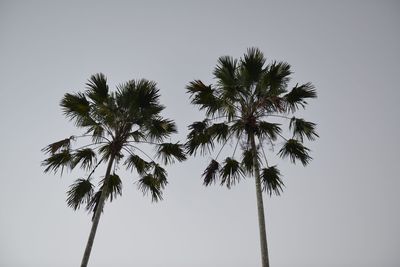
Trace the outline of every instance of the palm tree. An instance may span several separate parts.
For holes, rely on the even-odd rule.
[[[153,201],[158,201],[162,199],[162,191],[167,184],[167,172],[146,153],[144,146],[156,148],[155,157],[160,158],[164,164],[172,163],[176,160],[181,161],[186,159],[182,145],[178,143],[167,143],[163,141],[176,131],[175,123],[171,120],[163,118],[160,113],[164,108],[159,102],[159,91],[154,82],[143,79],[139,80],[132,80],[118,86],[116,92],[109,92],[106,77],[102,74],[94,74],[88,81],[86,90],[82,93],[65,94],[60,104],[66,117],[73,121],[78,128],[84,129],[84,134],[79,136],[73,136],[51,144],[44,148],[44,152],[50,156],[42,162],[46,172],[54,171],[54,173],[79,166],[88,173],[87,178],[79,178],[71,185],[67,195],[67,204],[75,210],[85,205],[87,210],[93,213],[91,229],[81,266],[87,266],[97,228],[106,199],[111,201],[122,194],[122,182],[116,171],[120,165],[124,165],[127,169],[136,170],[140,179],[136,182],[138,187],[145,195],[150,193]],[[107,167],[104,178],[100,180],[97,189],[93,182],[95,171],[101,163],[106,163]]]
[[[239,61],[228,56],[220,57],[213,73],[216,83],[208,86],[198,79],[189,83],[187,90],[190,95],[191,103],[205,111],[205,120],[197,121],[189,126],[190,131],[185,146],[188,154],[194,155],[198,152],[203,155],[212,152],[218,143],[221,147],[203,173],[204,185],[208,186],[218,181],[221,185],[225,185],[229,188],[239,182],[244,176],[254,176],[255,179],[261,249],[262,267],[269,267],[269,261],[266,235],[262,192],[279,195],[282,191],[283,184],[280,172],[276,165],[272,165],[270,159],[267,160],[266,146],[273,152],[276,145],[281,145],[278,155],[283,158],[288,158],[294,163],[299,160],[305,167],[311,159],[308,148],[303,145],[304,137],[312,141],[318,136],[315,130],[315,124],[292,116],[300,108],[304,108],[307,103],[306,99],[316,97],[316,92],[311,83],[297,84],[289,91],[287,90],[291,72],[289,63],[273,61],[268,65],[262,52],[255,48],[250,48]],[[228,142],[230,142],[233,152],[220,163],[217,159]],[[281,120],[288,121],[288,128],[291,132],[291,137],[286,138],[284,135],[289,133],[282,130]],[[239,161],[234,158],[240,149]]]

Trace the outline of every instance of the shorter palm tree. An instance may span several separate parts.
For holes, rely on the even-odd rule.
[[[61,106],[65,115],[75,122],[76,127],[84,129],[84,134],[79,136],[71,136],[47,146],[42,150],[50,156],[41,163],[45,168],[45,172],[62,172],[66,169],[71,170],[78,166],[87,172],[87,176],[76,180],[70,187],[67,193],[67,204],[75,210],[79,209],[83,204],[89,212],[93,212],[92,226],[81,266],[87,266],[101,214],[106,200],[111,201],[122,194],[122,181],[116,170],[122,165],[131,170],[135,170],[140,178],[136,181],[138,188],[146,195],[151,193],[152,201],[162,200],[163,190],[167,184],[167,171],[153,159],[158,157],[165,164],[173,163],[175,160],[182,161],[186,159],[181,144],[163,142],[173,133],[177,132],[175,124],[172,120],[163,118],[160,114],[164,108],[159,102],[159,91],[154,82],[143,79],[139,80],[132,80],[118,86],[116,92],[109,92],[106,77],[102,74],[92,75],[87,84],[87,90],[83,93],[65,94],[61,102]],[[96,187],[95,172],[102,163],[106,163],[107,167],[104,177],[100,178]],[[150,156],[146,150],[145,146],[155,148],[155,156]]]
[[[308,148],[303,145],[304,137],[313,140],[318,136],[315,130],[315,124],[296,117],[292,114],[307,104],[306,99],[316,97],[316,92],[311,83],[296,85],[289,91],[287,89],[291,74],[290,65],[285,62],[273,62],[265,64],[266,60],[262,52],[255,48],[250,48],[242,59],[237,60],[228,56],[220,57],[213,73],[216,80],[216,85],[207,85],[199,80],[193,81],[187,86],[187,90],[191,97],[191,103],[198,106],[201,110],[205,110],[206,115],[204,120],[195,122],[188,127],[190,131],[186,145],[187,152],[191,155],[195,155],[198,151],[203,155],[212,151],[218,143],[222,146],[216,156],[210,163],[203,173],[204,183],[207,186],[217,182],[230,188],[246,176],[251,176],[255,177],[262,260],[262,267],[269,267],[269,262],[262,195],[263,191],[270,195],[274,194],[279,195],[284,185],[277,165],[271,165],[271,159],[267,159],[266,146],[273,152],[277,145],[281,145],[278,155],[283,158],[289,158],[294,163],[299,160],[305,167],[311,159]],[[232,143],[232,153],[222,161],[218,161],[221,152],[228,142]],[[292,136],[286,138],[279,120],[288,121],[288,130],[292,132]],[[239,160],[235,159],[240,149]]]

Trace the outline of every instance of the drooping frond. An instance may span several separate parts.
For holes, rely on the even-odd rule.
[[[207,129],[208,129],[208,120],[204,120],[202,121],[195,122],[188,127],[190,131],[187,137],[187,141],[185,145],[186,150],[189,155],[193,155],[192,154],[196,155],[197,150],[200,149],[200,153],[203,154],[210,151],[210,149],[213,149],[214,145],[212,136],[210,134]]]
[[[69,150],[70,148],[71,141],[75,140],[75,137],[73,136],[70,137],[50,144],[41,150],[44,152],[50,154],[54,154],[59,151],[62,150]]]
[[[316,124],[311,122],[308,122],[303,119],[301,119],[293,117],[290,121],[289,128],[290,130],[293,129],[293,136],[297,138],[302,142],[305,135],[309,140],[315,140],[315,138],[320,136],[316,133]]]
[[[217,161],[213,159],[205,170],[202,176],[204,177],[204,182],[202,183],[206,186],[210,185],[211,183],[215,183],[215,181],[217,177],[220,166],[218,162]]]
[[[186,156],[183,149],[183,145],[182,145],[178,143],[163,143],[158,145],[157,153],[157,157],[162,159],[165,165],[166,164],[170,164],[175,162],[175,159],[179,161],[180,162],[186,160]]]
[[[122,195],[122,182],[120,178],[117,174],[113,173],[114,174],[110,174],[108,183],[107,198],[110,198],[110,202],[111,201],[117,197],[117,195]],[[101,190],[104,190],[104,185],[105,179],[102,179],[100,182],[101,186]]]
[[[168,183],[167,178],[167,173],[165,169],[163,168],[158,164],[154,163],[153,166],[153,177],[159,180],[160,184],[160,188],[163,190]]]
[[[271,196],[273,192],[276,195],[280,195],[280,194],[283,190],[282,188],[284,185],[280,177],[280,171],[275,167],[277,166],[272,166],[268,168],[263,168],[260,175],[262,186],[262,190],[267,192]]]
[[[68,206],[73,208],[75,210],[79,209],[82,204],[86,204],[89,203],[94,191],[94,187],[93,185],[89,180],[85,179],[77,179],[70,187],[69,191],[67,193],[67,202]]]
[[[260,121],[258,125],[256,133],[261,140],[265,138],[269,138],[270,140],[274,141],[278,138],[277,137],[281,132],[281,127],[280,129],[281,124],[275,123],[271,123],[264,121]]]
[[[254,158],[252,150],[249,148],[242,148],[242,159],[241,166],[244,172],[245,172],[252,175],[254,170]],[[260,162],[260,158],[258,154],[255,155],[257,155],[257,159],[255,160],[259,163]]]
[[[142,191],[144,195],[148,195],[149,191],[152,197],[152,201],[155,202],[162,200],[162,187],[160,179],[159,179],[155,177],[151,174],[147,174],[138,181],[138,188]]]
[[[92,168],[93,164],[95,164],[97,159],[96,157],[96,153],[91,149],[89,148],[85,148],[83,149],[77,150],[73,155],[73,166],[80,164],[83,169],[88,169]]]
[[[69,151],[65,150],[62,151],[54,154],[49,157],[42,162],[42,166],[46,167],[44,171],[46,173],[52,170],[55,174],[61,167],[61,174],[62,174],[65,167],[70,168],[74,167],[73,166],[73,158]]]
[[[150,141],[160,142],[171,135],[172,133],[176,133],[177,131],[175,123],[172,120],[159,118],[155,118],[148,122],[147,124],[143,125],[145,130],[146,130],[145,135]]]
[[[103,104],[107,101],[108,93],[109,89],[107,83],[107,79],[104,74],[100,73],[99,73],[92,75],[86,84],[88,88],[87,92],[86,90],[86,95],[95,102],[99,104]]]
[[[314,87],[311,83],[307,83],[299,86],[297,84],[290,92],[284,95],[284,97],[286,101],[286,107],[287,111],[295,112],[299,107],[300,106],[304,108],[307,103],[304,99],[311,98],[316,98],[317,96],[316,91]]]
[[[288,139],[281,149],[278,154],[283,158],[289,157],[291,161],[291,162],[295,163],[296,160],[300,160],[303,165],[303,166],[307,165],[312,158],[308,155],[309,149],[305,147],[304,147],[302,143],[301,144],[298,140],[292,139]]]
[[[132,154],[128,156],[124,164],[128,167],[127,168],[135,169],[139,175],[144,175],[150,169],[151,165],[151,163],[147,162],[137,155],[132,155]]]
[[[223,185],[226,184],[227,188],[231,188],[232,185],[235,185],[244,174],[243,170],[241,167],[239,162],[234,159],[230,157],[227,157],[224,162],[221,169],[220,168],[221,183],[219,184]]]

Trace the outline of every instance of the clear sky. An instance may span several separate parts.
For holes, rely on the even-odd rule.
[[[58,103],[65,93],[83,90],[86,81],[93,73],[102,72],[107,75],[111,87],[131,79],[146,78],[157,82],[161,93],[161,102],[167,106],[163,115],[175,119],[179,132],[173,140],[184,140],[188,132],[187,125],[203,116],[190,104],[184,88],[193,78],[212,83],[212,71],[219,56],[228,55],[239,57],[251,46],[259,47],[270,60],[283,60],[289,62],[294,70],[293,83],[314,82],[320,98],[311,101],[303,117],[318,124],[319,140],[309,144],[314,159],[307,168],[275,158],[284,175],[285,191],[281,197],[264,197],[271,267],[346,266],[400,266],[400,180],[399,174],[400,128],[399,87],[400,67],[400,5],[398,1],[49,1],[1,1],[0,6],[0,112],[1,120],[0,143],[1,152],[0,197],[0,266],[10,267],[79,266],[90,227],[90,216],[83,210],[76,212],[67,207],[65,191],[81,173],[67,173],[62,177],[44,173],[40,164],[44,157],[40,149],[50,143],[80,132],[62,114]],[[191,158],[184,163],[169,167],[169,182],[163,202],[155,204],[137,190],[134,181],[138,178],[126,171],[121,174],[124,183],[123,196],[107,204],[99,226],[90,261],[90,266],[193,267],[208,266],[225,267],[260,266],[259,243],[254,180],[249,178],[230,190],[218,186],[205,188],[200,177],[210,158]]]

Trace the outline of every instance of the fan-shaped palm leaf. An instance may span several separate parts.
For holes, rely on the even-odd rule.
[[[93,164],[95,164],[97,159],[96,154],[92,149],[88,148],[83,148],[85,149],[80,149],[76,151],[73,155],[73,166],[75,166],[79,164],[80,163],[82,168],[84,169],[88,169],[92,168]]]
[[[263,67],[265,62],[265,59],[263,54],[259,49],[255,48],[249,48],[241,61],[239,71],[239,75],[241,83],[244,87],[249,88],[253,84],[258,82],[262,74]]]
[[[288,111],[295,112],[299,107],[300,106],[304,108],[307,103],[304,99],[311,98],[316,98],[317,96],[314,86],[310,83],[307,83],[300,86],[295,86],[290,92],[285,95],[284,96],[284,97],[286,101],[286,107]]]
[[[257,87],[257,93],[261,96],[278,96],[286,91],[287,85],[290,80],[290,76],[292,72],[288,63],[284,62],[277,62],[275,61],[267,66],[266,70],[260,80],[260,84]]]
[[[67,193],[67,204],[75,210],[77,210],[82,204],[89,203],[93,194],[94,190],[94,187],[90,180],[86,179],[78,179],[70,186],[70,190]]]
[[[149,123],[144,125],[144,129],[146,130],[145,136],[149,138],[150,141],[160,142],[161,141],[167,137],[168,137],[172,134],[170,133],[175,133],[177,132],[175,123],[172,120],[159,118],[154,118],[156,119],[152,119]]]
[[[223,185],[226,184],[227,188],[229,188],[233,185],[235,185],[244,174],[243,170],[241,167],[239,162],[234,159],[230,157],[227,157],[224,162],[221,169],[220,168],[221,183],[219,184]]]
[[[137,155],[131,155],[133,154],[129,155],[124,164],[128,167],[127,168],[135,169],[139,175],[144,175],[150,169],[151,165],[150,163],[144,160],[140,157]]]
[[[65,167],[70,168],[72,169],[73,165],[73,158],[70,152],[66,150],[54,154],[49,157],[42,162],[42,166],[46,167],[44,171],[45,172],[53,171],[55,174],[61,167],[61,174],[62,174]]]
[[[114,174],[110,174],[108,182],[107,198],[109,197],[111,201],[117,197],[117,195],[122,195],[122,182],[120,178],[117,174],[113,173]],[[102,179],[100,182],[101,186],[101,190],[104,190],[104,185],[105,179]]]
[[[307,165],[312,158],[308,155],[309,149],[305,147],[298,141],[294,139],[290,139],[286,141],[286,142],[279,152],[278,154],[283,158],[288,157],[289,157],[294,164],[296,160],[300,160],[303,165]]]
[[[104,104],[108,97],[108,93],[109,89],[107,83],[107,79],[104,74],[100,73],[94,75],[92,75],[89,80],[86,84],[88,88],[87,92],[86,90],[86,95],[95,102],[99,104]]]
[[[281,180],[280,175],[280,171],[275,167],[277,166],[272,166],[268,168],[263,168],[261,172],[261,181],[263,189],[263,191],[266,191],[271,197],[272,193],[276,193],[274,194],[279,196],[282,191],[282,186],[284,186],[283,182]]]
[[[204,177],[204,182],[202,183],[206,186],[210,185],[211,183],[215,183],[216,177],[217,179],[218,171],[220,166],[218,162],[217,161],[213,159],[205,170],[202,176]]]
[[[157,157],[162,159],[165,165],[166,164],[170,164],[175,162],[175,159],[179,161],[180,162],[185,160],[186,156],[183,150],[183,145],[182,145],[178,143],[172,144],[174,143],[163,143],[158,145],[157,156]]]
[[[316,126],[316,124],[311,122],[308,122],[303,119],[301,119],[293,117],[290,121],[289,128],[290,129],[294,128],[293,129],[293,133],[294,137],[296,137],[301,141],[303,141],[303,137],[305,136],[310,140],[315,140],[316,137],[319,137],[315,130]]]
[[[90,113],[90,103],[82,93],[72,94],[66,93],[60,103],[64,114],[69,119],[74,121],[77,127],[82,127],[91,126],[97,123],[91,118]]]
[[[188,154],[192,155],[192,154],[196,155],[197,150],[200,149],[200,153],[203,154],[207,153],[211,149],[214,147],[213,138],[210,134],[208,130],[207,130],[209,125],[207,120],[203,120],[205,121],[201,121],[195,122],[188,127],[190,131],[187,137],[188,140],[185,145],[186,150]]]
[[[206,129],[206,132],[213,138],[214,138],[219,142],[224,142],[227,140],[229,132],[229,127],[227,123],[214,123]]]
[[[144,195],[146,195],[150,192],[152,199],[153,202],[158,202],[156,201],[162,200],[161,181],[157,178],[150,174],[147,174],[138,181],[138,188],[142,191]]]
[[[276,140],[278,136],[281,132],[280,124],[276,123],[271,123],[264,121],[260,121],[258,126],[257,129],[256,133],[258,136],[260,140],[267,138],[274,141]]]

